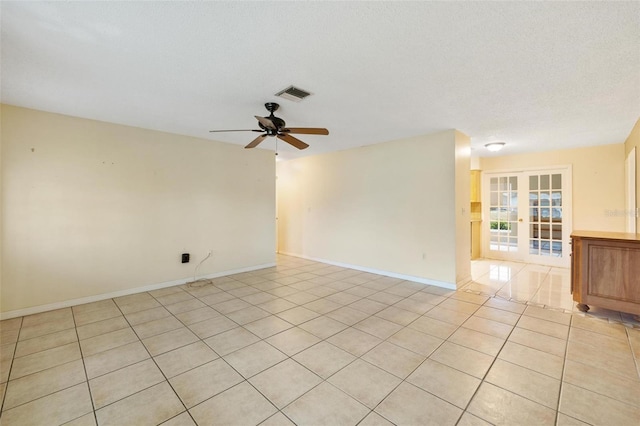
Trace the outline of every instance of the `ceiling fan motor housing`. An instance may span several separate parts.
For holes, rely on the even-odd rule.
[[[276,129],[272,129],[265,126],[262,123],[258,122],[259,127],[265,131],[268,136],[276,136],[281,129],[285,128],[286,124],[285,121],[280,118],[273,115],[274,111],[278,110],[279,104],[273,102],[265,103],[265,108],[270,112],[270,116],[264,117],[268,119],[275,125]]]
[[[265,107],[268,111],[272,113],[277,110],[278,110],[279,106],[279,104],[274,102],[267,102],[269,103],[265,103]]]
[[[269,134],[272,136],[282,129],[285,128],[286,122],[280,118],[272,115],[264,118],[268,118],[275,125],[276,129],[272,129],[265,126],[262,123],[258,122],[258,125]]]

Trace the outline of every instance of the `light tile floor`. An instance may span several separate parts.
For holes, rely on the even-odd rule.
[[[458,292],[281,255],[277,267],[102,301],[1,322],[0,381],[1,425],[135,425],[154,424],[177,425],[282,425],[293,424],[323,425],[457,425],[505,424],[510,425],[637,425],[640,418],[640,325],[629,315],[608,311],[574,312],[568,291],[568,270],[484,260],[473,263],[474,280]]]
[[[577,309],[571,294],[571,277],[569,268],[560,268],[538,265],[488,259],[472,260],[472,281],[461,288],[463,291],[500,298],[530,305],[573,313],[581,314]],[[640,323],[631,314],[608,310],[592,306],[587,316],[610,320],[614,322],[622,322],[631,326],[640,327]]]

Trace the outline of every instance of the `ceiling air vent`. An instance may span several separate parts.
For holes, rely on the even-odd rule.
[[[289,86],[289,87],[275,94],[275,95],[295,102],[299,102],[305,98],[311,95],[311,93],[301,89],[293,86]]]

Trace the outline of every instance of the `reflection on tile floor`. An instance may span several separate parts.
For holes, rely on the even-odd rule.
[[[472,281],[462,287],[461,291],[501,298],[520,303],[582,315],[585,315],[576,309],[576,303],[572,300],[570,269],[489,259],[472,260]],[[614,311],[593,306],[586,316],[604,319],[614,322],[623,322],[632,327],[640,327],[640,323],[631,314]]]
[[[572,310],[568,270],[487,260],[473,262],[473,281],[458,292],[287,256],[278,256],[277,267],[112,299],[0,322],[1,339],[0,366],[1,424],[5,426],[33,424],[114,425],[164,424],[169,425],[276,425],[299,424],[322,425],[422,424],[455,425],[507,424],[512,425],[574,424],[635,425],[640,417],[640,326],[630,315],[595,309],[587,315]]]

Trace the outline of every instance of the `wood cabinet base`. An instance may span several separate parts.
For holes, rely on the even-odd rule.
[[[615,232],[600,232],[576,231],[571,234],[572,251],[571,256],[571,289],[574,301],[578,302],[577,308],[583,312],[587,312],[590,305],[640,315],[640,235]]]
[[[577,304],[577,309],[581,311],[582,312],[588,312],[590,308],[588,305],[580,303]]]
[[[577,307],[580,311],[585,312],[589,311],[589,305],[640,315],[640,234],[579,231],[575,231],[571,236],[572,240],[571,283],[574,302],[578,302]]]

